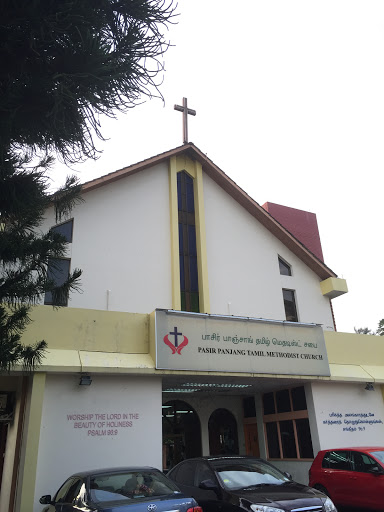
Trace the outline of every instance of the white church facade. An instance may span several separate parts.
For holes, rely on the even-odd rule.
[[[45,303],[33,309],[33,321],[22,340],[27,344],[43,338],[48,342],[48,352],[37,372],[28,378],[17,369],[0,380],[4,404],[0,439],[4,453],[0,501],[0,510],[40,511],[39,496],[52,493],[71,472],[97,467],[147,465],[168,469],[183,458],[220,453],[258,454],[291,474],[297,480],[307,484],[310,464],[318,450],[330,447],[384,443],[384,348],[379,337],[336,332],[331,301],[347,291],[346,284],[314,253],[260,205],[254,201],[193,144],[187,144],[84,184],[83,202],[75,207],[69,220],[56,227],[53,211],[48,211],[42,230],[54,227],[68,236],[68,252],[60,265],[61,273],[77,267],[83,270],[81,292],[72,294],[60,310],[53,310],[46,295]]]

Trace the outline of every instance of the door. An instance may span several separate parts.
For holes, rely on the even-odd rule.
[[[353,504],[359,506],[377,508],[382,506],[382,498],[384,494],[384,474],[372,473],[372,468],[378,468],[379,472],[382,469],[376,461],[367,454],[355,451],[351,452],[352,471],[350,476],[351,488],[351,498],[353,495]]]
[[[327,490],[332,500],[337,504],[344,505],[344,504],[348,505],[350,503],[345,501],[350,493],[351,481],[351,466],[350,462],[349,451],[345,450],[336,450],[327,453],[324,458],[322,468],[322,475],[321,482]]]
[[[245,424],[244,427],[246,454],[258,457],[260,457],[260,452],[259,448],[258,435],[257,423],[253,423],[249,424]]]
[[[192,407],[187,402],[177,400],[167,402],[162,407],[162,426],[163,448],[163,469],[170,469],[181,461],[185,459],[201,456],[201,430],[199,417]]]
[[[186,461],[181,463],[169,473],[169,477],[176,483],[182,492],[188,496],[192,496],[196,499],[194,495],[195,489],[194,484],[195,478],[195,474],[196,462],[192,461]]]
[[[75,510],[85,510],[85,508],[77,507],[77,501],[80,492],[83,486],[83,482],[80,478],[72,477],[67,480],[59,490],[55,496],[53,505],[55,512],[72,512]],[[51,508],[48,509],[50,512]]]
[[[220,499],[220,495],[218,483],[215,474],[205,462],[199,460],[195,467],[195,478],[194,482],[196,499],[201,506],[204,512],[217,512],[223,510],[223,505],[225,505]],[[209,481],[217,486],[217,490],[209,489],[204,489],[200,488],[200,483],[203,481]]]
[[[239,454],[237,427],[236,419],[232,413],[226,409],[221,408],[215,410],[211,415],[208,422],[209,440],[210,455],[229,454]]]
[[[196,460],[182,462],[169,474],[170,478],[176,483],[183,493],[194,498],[203,509],[204,512],[217,512],[222,510],[222,502],[218,499],[218,495],[214,490],[202,489],[198,485],[203,481],[210,480],[217,485],[217,480],[214,473],[205,462]]]

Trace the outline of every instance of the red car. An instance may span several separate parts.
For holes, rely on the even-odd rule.
[[[309,486],[317,488],[329,496],[337,506],[359,507],[368,510],[384,511],[384,447],[355,447],[319,451],[309,471]]]

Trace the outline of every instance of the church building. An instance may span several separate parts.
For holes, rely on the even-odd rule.
[[[83,184],[83,202],[74,208],[71,218],[57,226],[53,210],[48,210],[42,230],[54,229],[68,237],[67,257],[55,262],[55,278],[60,280],[73,268],[83,269],[80,293],[72,293],[60,309],[52,309],[50,294],[33,310],[32,321],[23,338],[24,344],[46,339],[49,350],[35,374],[26,377],[19,368],[0,378],[0,445],[2,449],[0,511],[41,511],[40,496],[54,493],[64,480],[75,471],[114,466],[148,465],[167,470],[184,458],[221,453],[261,455],[302,483],[308,483],[308,470],[319,449],[384,443],[384,346],[381,337],[336,332],[331,302],[347,291],[346,282],[324,263],[315,215],[271,203],[261,206],[193,144],[186,141],[182,146]]]

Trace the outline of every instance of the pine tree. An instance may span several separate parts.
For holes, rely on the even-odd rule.
[[[22,333],[30,320],[29,313],[31,305],[37,304],[46,291],[52,293],[54,305],[62,303],[62,297],[79,286],[80,270],[76,269],[72,272],[62,286],[56,286],[54,281],[48,277],[48,265],[51,259],[65,256],[66,241],[63,236],[53,231],[41,234],[37,230],[41,223],[46,209],[52,204],[55,208],[57,220],[63,218],[75,203],[80,200],[79,193],[80,187],[74,178],[68,178],[64,186],[51,196],[47,192],[48,184],[45,173],[52,161],[52,157],[47,157],[29,169],[27,159],[10,155],[1,168],[0,193],[1,216],[0,223],[0,370],[9,370],[16,364],[22,363],[25,368],[32,369],[40,362],[46,346],[45,340],[37,341],[34,346],[25,346],[20,343]]]
[[[63,187],[53,195],[48,194],[47,170],[53,161],[52,154],[58,154],[65,162],[77,162],[83,159],[97,157],[93,136],[101,137],[99,115],[114,116],[117,111],[128,111],[146,96],[160,95],[157,79],[163,70],[162,56],[169,45],[161,32],[174,18],[174,6],[161,0],[3,0],[0,4],[0,305],[0,370],[10,370],[16,363],[32,369],[40,363],[47,345],[42,339],[33,346],[22,346],[21,336],[29,321],[30,308],[41,300],[45,292],[52,292],[53,305],[62,303],[62,298],[79,287],[80,270],[75,269],[63,285],[57,287],[48,272],[48,262],[65,255],[66,240],[55,231],[39,234],[39,228],[48,205],[54,205],[58,221],[66,216],[79,199],[80,188],[76,179],[70,176]]]

